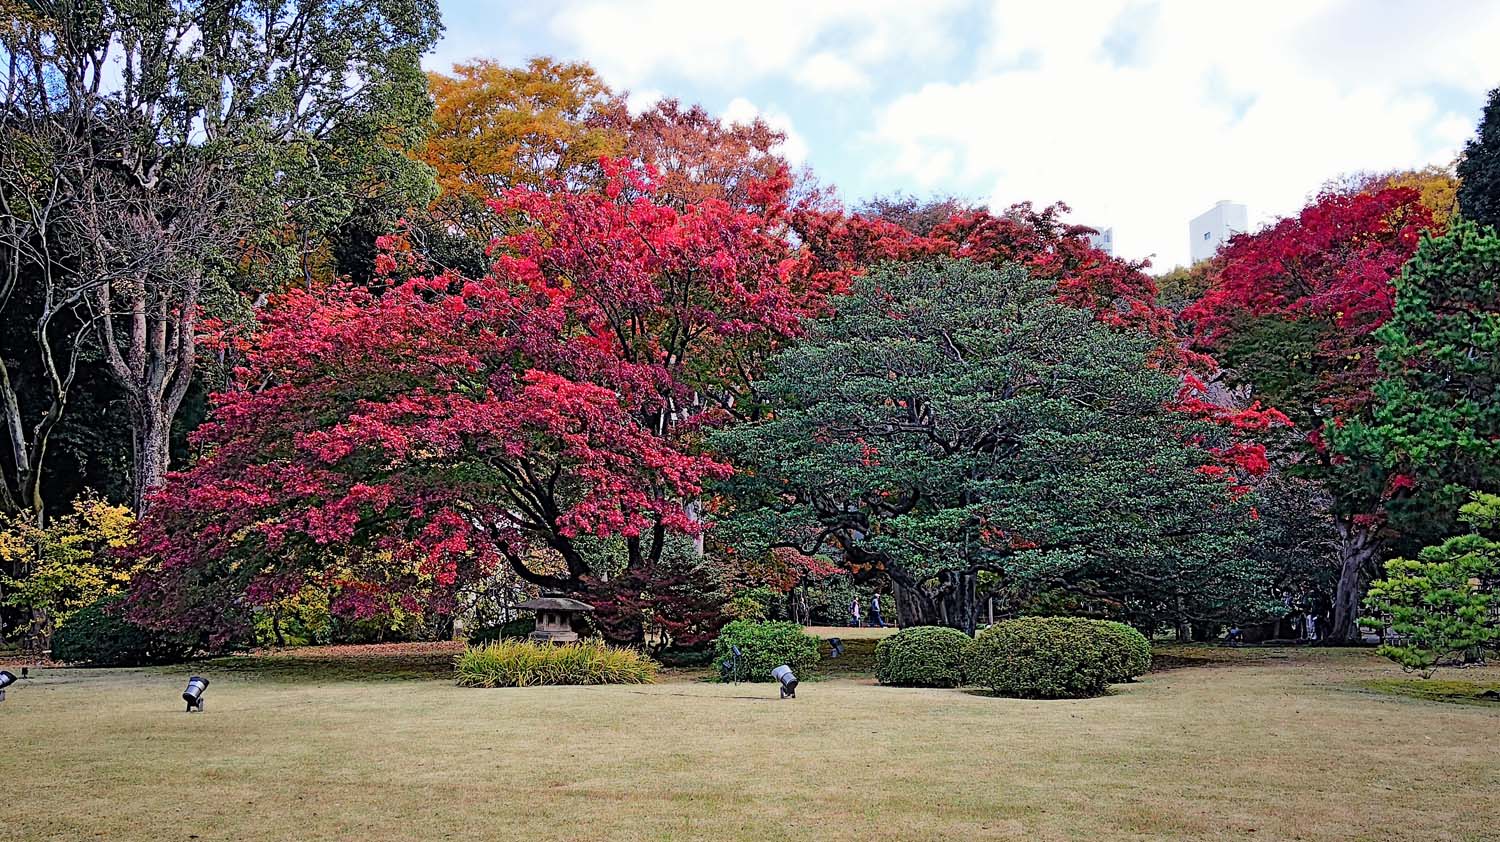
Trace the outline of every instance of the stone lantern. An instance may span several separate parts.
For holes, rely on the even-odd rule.
[[[595,610],[592,605],[566,597],[544,596],[521,603],[518,608],[536,611],[536,627],[529,637],[534,642],[561,644],[575,642],[580,638],[572,626],[572,619],[574,615]]]

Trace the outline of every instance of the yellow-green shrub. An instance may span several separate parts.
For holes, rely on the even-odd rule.
[[[121,594],[130,578],[132,562],[116,558],[113,552],[127,545],[133,537],[134,518],[129,508],[111,505],[90,493],[73,500],[73,512],[52,519],[41,528],[29,516],[0,517],[0,570],[8,568],[19,572],[13,577],[0,572],[0,586],[5,593],[5,605],[26,609],[46,619],[50,627],[64,625],[74,613],[101,600]],[[37,630],[50,636],[51,628]]]
[[[454,659],[457,681],[460,686],[493,688],[557,685],[641,684],[654,682],[657,666],[649,658],[631,649],[611,647],[599,642],[586,640],[562,645],[537,643],[532,641],[502,640],[482,646],[468,648]]]

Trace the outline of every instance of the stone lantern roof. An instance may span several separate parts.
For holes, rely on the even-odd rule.
[[[574,599],[563,597],[542,597],[531,599],[514,607],[529,610],[541,610],[561,612],[576,612],[595,611],[594,607],[586,603]]]

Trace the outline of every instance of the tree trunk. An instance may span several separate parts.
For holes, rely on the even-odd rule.
[[[135,512],[144,512],[146,500],[151,493],[161,486],[169,466],[170,448],[170,429],[175,410],[170,415],[152,401],[133,414],[133,500]]]
[[[938,625],[956,628],[972,635],[975,631],[979,614],[979,607],[976,589],[977,572],[961,570],[945,571],[933,579],[919,582],[914,577],[897,567],[888,563],[886,568],[890,578],[896,603],[898,623],[903,627],[923,625]]]
[[[1357,642],[1360,638],[1358,621],[1361,602],[1369,576],[1378,558],[1381,548],[1375,528],[1340,519],[1337,524],[1340,539],[1338,548],[1339,576],[1334,599],[1333,622],[1326,639],[1336,642]]]

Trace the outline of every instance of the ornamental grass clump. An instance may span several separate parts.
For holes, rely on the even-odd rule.
[[[968,635],[958,629],[936,626],[919,626],[904,629],[896,634],[880,641],[875,650],[875,677],[883,684],[897,686],[926,687],[958,687],[964,683],[964,655],[972,641]]]
[[[528,640],[504,640],[481,646],[468,648],[454,659],[457,682],[460,686],[489,688],[552,685],[644,684],[653,682],[658,668],[654,662],[634,650],[607,646],[600,642],[587,640],[561,645],[536,643]]]

